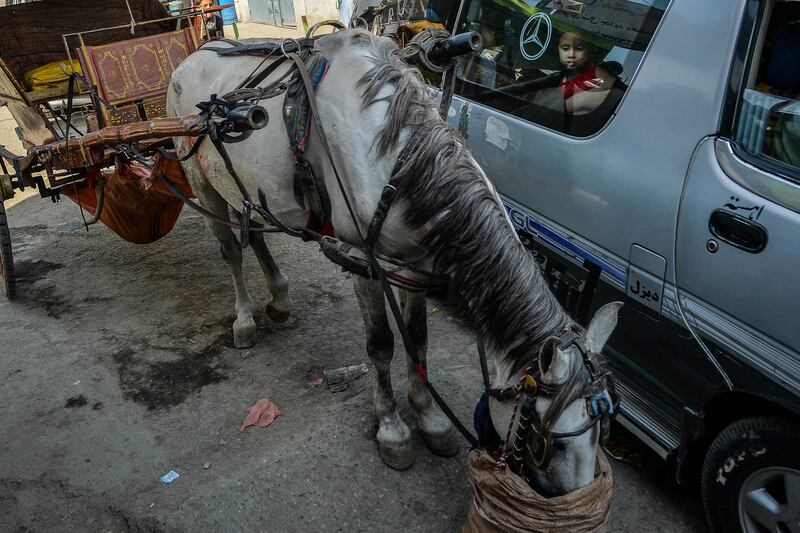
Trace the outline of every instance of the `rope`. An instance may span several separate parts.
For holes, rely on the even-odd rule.
[[[133,36],[135,32],[136,21],[131,8],[130,4],[128,0],[125,0],[130,16],[130,31]]]

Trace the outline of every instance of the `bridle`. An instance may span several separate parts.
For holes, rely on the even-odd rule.
[[[514,400],[515,404],[498,463],[498,469],[508,465],[511,470],[524,477],[529,478],[525,471],[527,457],[538,470],[546,470],[552,458],[553,441],[580,436],[600,423],[599,444],[604,445],[608,437],[611,420],[616,416],[620,400],[614,388],[613,377],[610,372],[601,370],[597,360],[597,354],[587,349],[580,339],[579,333],[572,328],[565,328],[561,333],[546,340],[534,361],[524,370],[518,383],[504,388],[490,388],[483,347],[479,344],[479,349],[486,388],[486,397],[490,396],[501,402]],[[578,395],[567,399],[561,397],[570,381],[556,387],[543,382],[537,368],[540,357],[548,356],[548,350],[566,350],[574,345],[581,355],[581,362],[589,377]],[[567,432],[556,432],[551,429],[562,414],[565,408],[578,398],[584,398],[589,420],[576,430]],[[542,419],[536,409],[537,400],[541,397],[552,398],[551,406]]]

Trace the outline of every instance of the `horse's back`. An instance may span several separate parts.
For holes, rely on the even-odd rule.
[[[257,198],[257,190],[261,187],[273,201],[276,213],[294,214],[301,218],[298,207],[293,198],[292,179],[294,175],[294,161],[282,115],[284,96],[273,97],[256,102],[266,109],[269,119],[267,127],[255,131],[244,141],[225,145],[234,167],[253,198]],[[254,73],[268,66],[272,60],[264,60],[263,56],[234,55],[230,56],[220,56],[211,48],[222,48],[232,46],[223,40],[204,47],[187,58],[173,74],[167,94],[167,108],[169,115],[184,116],[198,113],[197,103],[209,101],[212,95],[222,96],[234,90]],[[231,205],[238,209],[241,205],[242,198],[237,186],[225,169],[223,161],[211,142],[205,142],[198,151],[196,160],[184,166],[190,183],[194,188],[198,180],[205,179]],[[286,64],[280,67],[259,85],[264,86],[277,78],[290,67]],[[187,153],[189,143],[176,138],[179,153]],[[191,169],[199,165],[202,171],[200,176]]]

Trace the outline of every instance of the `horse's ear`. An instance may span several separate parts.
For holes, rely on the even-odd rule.
[[[559,339],[554,337],[546,341],[541,350],[539,356],[539,367],[541,372],[542,380],[546,383],[552,385],[558,385],[565,382],[569,373],[569,361],[565,353],[558,349]]]
[[[618,320],[618,313],[623,304],[622,302],[612,302],[603,306],[596,312],[589,325],[584,338],[585,345],[588,350],[595,353],[600,353],[617,324]]]

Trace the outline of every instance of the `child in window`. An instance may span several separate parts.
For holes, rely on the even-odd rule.
[[[560,81],[557,87],[550,87],[535,92],[530,105],[522,112],[523,116],[547,127],[577,136],[588,136],[602,128],[616,108],[624,92],[624,85],[619,81],[610,65],[602,62],[605,52],[576,31],[566,31],[560,35],[557,47],[560,65]]]
[[[201,26],[201,35],[205,41],[221,38],[224,38],[223,19],[218,11],[209,11],[209,8],[216,6],[214,0],[200,0],[198,7],[202,11]]]

